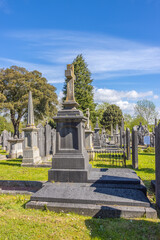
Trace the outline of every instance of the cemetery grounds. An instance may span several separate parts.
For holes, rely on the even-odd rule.
[[[120,239],[124,240],[147,239],[151,240],[153,239],[160,240],[160,214],[158,213],[158,219],[148,219],[144,218],[138,219],[97,219],[86,216],[82,216],[72,213],[57,213],[49,211],[46,207],[42,210],[25,209],[25,205],[30,198],[30,195],[20,195],[0,194],[0,239],[26,239],[52,239],[56,240],[60,239],[96,239]],[[0,180],[14,180],[47,181],[49,168],[41,168],[21,167],[22,159],[12,159],[10,160],[0,160]],[[148,196],[150,200],[155,207],[155,195],[151,185],[151,180],[155,180],[155,153],[150,151],[144,152],[139,148],[139,169],[136,171],[138,175],[143,181],[147,188],[148,192]],[[106,161],[99,160],[101,161],[91,161],[92,166],[101,168],[112,167],[108,165]],[[127,160],[126,163],[127,167],[131,168],[131,160]],[[0,154],[6,154],[5,151],[0,150]]]

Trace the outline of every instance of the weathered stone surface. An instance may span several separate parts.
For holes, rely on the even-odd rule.
[[[157,124],[159,125],[155,127],[155,154],[156,158],[155,156],[156,164],[156,183],[155,187],[156,186],[155,188],[156,192],[155,190],[156,194],[156,202],[158,207],[160,208],[160,124]]]
[[[128,218],[141,218],[146,216],[148,218],[157,218],[157,212],[152,208],[143,207],[121,206],[112,206],[108,205],[103,206],[94,204],[89,204],[59,203],[51,202],[29,201],[31,202],[27,203],[26,208],[43,209],[46,207],[51,211],[68,213],[69,212],[74,212],[78,214],[85,215],[98,218],[121,218],[119,217]]]
[[[129,128],[126,128],[126,146],[127,156],[127,160],[130,160],[131,159],[130,152],[130,132]]]
[[[138,169],[138,140],[137,131],[136,127],[133,127],[132,134],[132,165],[134,169]]]
[[[101,147],[100,138],[99,131],[100,129],[98,125],[98,119],[97,117],[96,124],[96,125],[94,129],[93,139],[93,143],[94,149],[100,149]]]
[[[15,138],[13,139],[9,139],[8,142],[10,143],[10,147],[9,158],[14,158],[12,159],[17,158],[22,158],[23,156],[23,149],[22,145],[24,141],[24,139],[21,139]]]
[[[69,212],[74,211],[79,214],[88,215],[95,217],[134,217],[142,217],[146,216],[152,218],[157,218],[157,213],[151,206],[149,201],[142,190],[138,188],[139,184],[129,184],[130,188],[124,184],[121,185],[117,184],[116,185],[112,184],[108,185],[104,184],[74,183],[46,183],[42,189],[31,196],[31,201],[27,203],[26,207],[29,208],[43,209],[45,205],[49,210],[53,211],[62,212],[60,211]],[[132,188],[133,186],[137,188]]]
[[[34,122],[34,116],[33,109],[32,96],[31,92],[29,92],[28,109],[28,113],[27,124],[26,128],[23,129],[24,133],[24,141],[25,147],[24,145],[23,155],[22,166],[33,166],[33,165],[41,162],[41,159],[38,146],[38,129],[35,127]]]
[[[76,109],[77,104],[74,98],[74,82],[75,78],[74,73],[74,67],[71,65],[67,65],[66,77],[68,78],[67,83],[67,96],[66,100],[63,105],[65,109],[58,111],[56,118],[54,116],[54,120],[56,123],[56,148],[55,153],[52,160],[52,169],[49,170],[48,175],[48,181],[73,182],[87,182],[88,172],[90,168],[89,159],[87,152],[84,145],[85,143],[85,123],[86,119],[83,114],[80,110]]]

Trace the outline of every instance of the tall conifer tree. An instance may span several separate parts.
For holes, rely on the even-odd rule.
[[[77,56],[73,62],[74,66],[74,72],[76,77],[75,86],[75,98],[79,105],[79,109],[82,110],[83,113],[85,113],[86,109],[89,108],[90,110],[90,117],[92,122],[96,121],[95,120],[95,108],[96,104],[94,103],[93,94],[93,88],[92,83],[93,79],[91,79],[91,74],[83,57],[81,53],[80,55]],[[66,80],[65,81],[65,82],[63,90],[64,96],[64,100],[66,97],[66,85],[67,87]]]

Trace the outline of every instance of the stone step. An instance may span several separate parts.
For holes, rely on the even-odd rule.
[[[135,189],[113,188],[97,187],[89,186],[84,183],[85,184],[80,184],[78,185],[74,183],[46,183],[43,188],[38,191],[31,196],[31,201],[50,202],[68,203],[85,204],[111,205],[126,206],[151,207],[150,206],[150,202],[142,191]]]
[[[124,184],[140,184],[140,179],[134,171],[130,169],[122,168],[117,168],[99,169],[93,168],[89,173],[88,182],[93,183],[95,182],[104,183]]]
[[[157,218],[157,213],[154,208],[148,207],[141,207],[125,206],[107,205],[103,206],[94,204],[81,204],[69,203],[45,202],[35,201],[31,201],[27,203],[26,208],[37,209],[47,209],[51,211],[59,212],[63,212],[67,213],[72,212],[82,215],[85,215],[93,217],[102,218],[117,218],[121,217],[128,218],[140,218],[144,217],[149,218]]]

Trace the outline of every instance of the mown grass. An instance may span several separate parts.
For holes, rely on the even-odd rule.
[[[36,239],[54,239],[52,240],[61,239],[100,239],[131,240],[140,239],[144,240],[153,239],[157,240],[160,239],[160,219],[117,219],[98,219],[82,216],[72,213],[64,214],[66,213],[57,213],[44,210],[30,210],[24,208],[26,203],[29,200],[30,196],[18,195],[14,196],[1,194],[0,197],[0,239]],[[15,160],[6,160],[0,161],[0,180],[4,179],[9,180],[35,180],[46,181],[48,176],[48,168],[37,168],[21,167],[21,162],[20,158]],[[149,197],[154,204],[155,201],[155,197],[150,185],[150,181],[155,178],[155,155],[150,153],[139,153],[139,169],[136,171],[146,185],[149,191]],[[111,167],[104,161],[93,161],[92,163],[93,167]],[[131,167],[131,160],[127,160],[127,167]]]
[[[13,159],[11,160],[1,160],[0,163],[0,180],[21,180],[40,181],[47,181],[48,177],[48,172],[49,168],[43,168],[37,167],[39,168],[27,167],[21,167],[22,160],[20,159]]]
[[[65,240],[74,239],[82,239],[86,240],[91,239],[97,240],[99,239],[103,240],[110,239],[115,240],[119,239],[126,240],[146,240],[144,239],[156,240],[160,239],[160,219],[153,220],[149,219],[98,219],[82,216],[72,213],[64,214],[66,213],[58,213],[47,211],[26,209],[24,208],[25,204],[29,199],[29,196],[19,195],[14,196],[8,195],[0,195],[0,239],[7,239],[11,240],[18,239],[16,240],[23,239],[44,240],[51,239],[56,240],[67,239]]]

